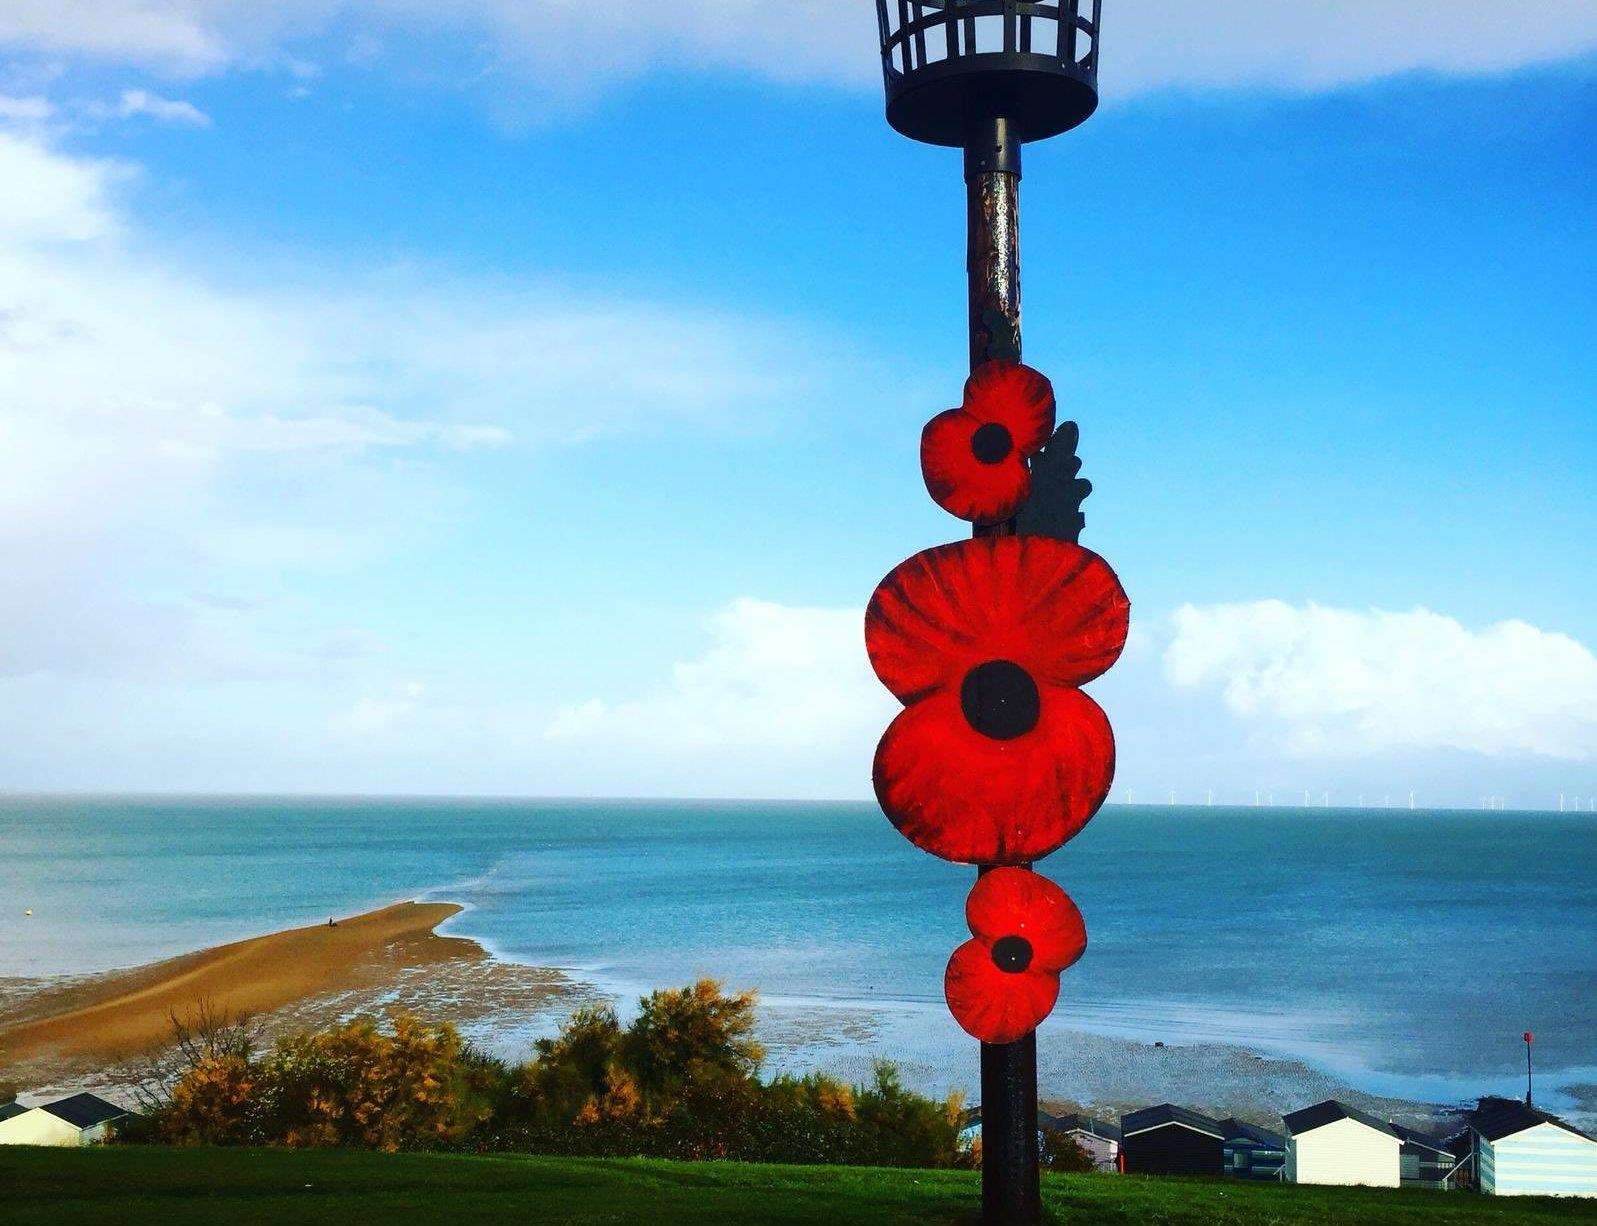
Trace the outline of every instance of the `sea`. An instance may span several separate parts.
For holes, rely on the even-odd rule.
[[[897,1029],[842,1026],[829,1050],[894,1043],[895,1033],[969,1063],[940,1001],[943,964],[966,935],[962,906],[974,873],[913,850],[870,804],[744,801],[284,798],[0,797],[0,978],[73,975],[112,969],[410,898],[463,903],[442,932],[476,939],[502,959],[561,968],[621,1000],[709,975],[828,1028],[826,1018],[897,1017]],[[1048,1026],[1146,1044],[1223,1045],[1300,1061],[1370,1093],[1445,1102],[1487,1092],[1523,1093],[1525,1031],[1534,1031],[1539,1101],[1589,1104],[1597,1073],[1597,818],[1581,814],[1109,805],[1067,846],[1037,867],[1071,893],[1087,919],[1089,943]]]

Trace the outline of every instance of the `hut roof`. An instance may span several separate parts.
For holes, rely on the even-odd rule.
[[[1174,1124],[1225,1140],[1223,1130],[1219,1121],[1202,1113],[1168,1103],[1164,1103],[1127,1114],[1121,1118],[1120,1125],[1123,1137],[1170,1124]]]
[[[1285,1138],[1277,1134],[1233,1117],[1219,1121],[1227,1143],[1240,1142],[1271,1148],[1284,1149],[1286,1143]]]
[[[51,1103],[42,1105],[41,1109],[80,1129],[86,1129],[108,1121],[125,1117],[130,1114],[127,1110],[91,1093],[80,1093]]]
[[[1476,1110],[1471,1117],[1471,1127],[1488,1141],[1496,1141],[1544,1123],[1553,1125],[1589,1140],[1595,1139],[1548,1112],[1517,1102],[1496,1102]]]
[[[1061,1116],[1048,1118],[1045,1126],[1061,1132],[1071,1132],[1080,1131],[1107,1140],[1120,1141],[1122,1136],[1121,1129],[1113,1123],[1078,1114],[1068,1114]]]
[[[1290,1135],[1297,1136],[1343,1119],[1350,1119],[1395,1138],[1399,1135],[1392,1125],[1337,1100],[1328,1100],[1283,1116],[1283,1121]]]
[[[1394,1123],[1392,1127],[1399,1137],[1405,1148],[1422,1148],[1450,1157],[1454,1156],[1448,1146],[1447,1142],[1443,1139]]]
[[[0,1122],[24,1113],[29,1109],[14,1101],[0,1105]]]

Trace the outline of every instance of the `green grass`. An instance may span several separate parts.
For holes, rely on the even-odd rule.
[[[11,1226],[64,1222],[181,1223],[305,1226],[375,1222],[511,1223],[732,1223],[969,1222],[979,1203],[979,1178],[966,1172],[523,1157],[477,1157],[325,1151],[168,1149],[127,1147],[69,1150],[0,1147],[0,1220]],[[1045,1177],[1044,1195],[1057,1222],[1211,1226],[1314,1224],[1420,1224],[1597,1222],[1597,1202],[1497,1199],[1466,1194],[1256,1185],[1226,1181],[1084,1175]]]

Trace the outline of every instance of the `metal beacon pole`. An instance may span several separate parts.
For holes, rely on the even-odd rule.
[[[922,437],[921,459],[928,490],[943,509],[973,524],[973,540],[923,551],[896,568],[874,593],[866,622],[867,647],[879,679],[907,706],[879,745],[874,770],[876,793],[892,823],[920,849],[979,869],[966,909],[974,939],[955,952],[944,983],[950,1007],[965,1030],[981,1040],[981,1149],[984,1222],[1029,1225],[1041,1218],[1035,1026],[1052,1010],[1062,972],[1085,949],[1085,925],[1067,894],[1030,868],[1080,829],[1104,801],[1113,773],[1113,738],[1103,712],[1076,688],[1111,666],[1124,644],[1129,604],[1109,566],[1077,544],[1088,483],[1079,479],[1074,422],[1055,429],[1053,388],[1041,374],[1021,364],[1019,205],[1022,144],[1061,135],[1096,111],[1101,0],[876,0],[888,122],[900,135],[963,151],[968,203],[967,256],[971,377],[961,406],[934,417]]]

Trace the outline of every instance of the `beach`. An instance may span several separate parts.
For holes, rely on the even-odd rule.
[[[405,901],[362,914],[229,943],[134,968],[62,979],[0,981],[0,1070],[9,1078],[62,1082],[81,1077],[103,1084],[136,1074],[141,1060],[170,1044],[175,1021],[190,1022],[204,1013],[219,1019],[256,1019],[265,1037],[359,1013],[406,1007],[463,1024],[513,1010],[533,1015],[543,1006],[584,995],[557,972],[497,962],[475,940],[437,935],[436,926],[461,910],[459,904]]]

